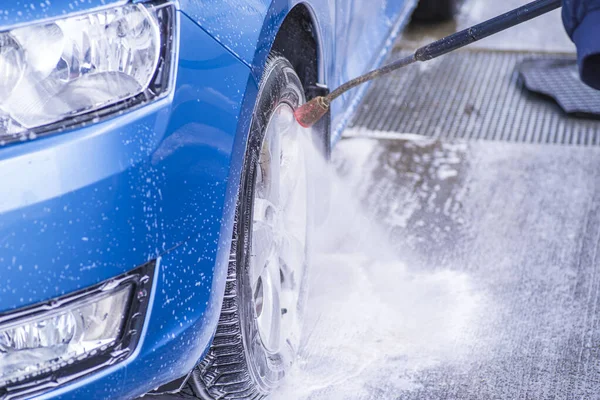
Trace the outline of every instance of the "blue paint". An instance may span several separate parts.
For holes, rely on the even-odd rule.
[[[257,93],[257,84],[273,40],[287,13],[298,3],[285,0],[181,0],[180,39],[175,90],[170,96],[135,110],[87,126],[0,148],[0,313],[43,301],[106,280],[155,258],[160,258],[152,295],[152,309],[146,321],[145,333],[135,354],[126,361],[46,394],[44,398],[131,398],[188,373],[209,346],[220,311],[238,187],[249,126]],[[407,3],[383,1],[377,7],[372,0],[318,0],[307,2],[316,23],[320,49],[320,80],[332,87],[381,61],[380,51]],[[4,0],[0,8],[0,29],[119,3],[108,0],[71,1],[65,0],[37,0],[28,12],[22,0]],[[344,103],[335,109],[334,121],[342,121]],[[347,57],[351,65],[339,65]],[[353,101],[350,95],[345,104]]]

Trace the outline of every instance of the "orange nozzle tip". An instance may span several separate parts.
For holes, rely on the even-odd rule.
[[[323,97],[316,97],[295,110],[294,112],[294,116],[296,120],[299,124],[305,128],[309,128],[317,122],[326,114],[329,109],[329,103],[327,99]]]

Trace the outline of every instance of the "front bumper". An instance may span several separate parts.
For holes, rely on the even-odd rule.
[[[246,136],[257,89],[248,68],[180,12],[180,40],[175,91],[171,96],[130,112],[92,125],[0,149],[0,314],[88,287],[132,269],[151,260],[159,260],[142,336],[136,350],[127,360],[46,393],[41,398],[129,398],[136,397],[189,372],[208,346],[215,329],[221,305],[237,190]]]

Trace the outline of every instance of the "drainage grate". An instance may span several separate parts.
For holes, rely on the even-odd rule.
[[[459,51],[427,63],[409,67],[374,82],[350,126],[356,128],[365,128],[369,130],[418,134],[435,137],[496,140],[516,142],[566,144],[588,146],[600,146],[600,120],[568,116],[551,98],[527,91],[520,80],[517,68],[520,62],[526,59],[560,58],[572,60],[572,56],[543,53],[504,52],[494,51]],[[404,53],[396,53],[397,58]]]

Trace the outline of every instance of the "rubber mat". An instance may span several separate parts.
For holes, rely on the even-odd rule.
[[[519,64],[518,68],[521,78],[528,90],[552,97],[566,113],[577,115],[587,116],[596,118],[600,117],[600,92],[584,84],[579,77],[576,57],[570,59],[531,59],[525,60]]]
[[[519,77],[517,66],[526,59],[571,59],[570,55],[559,56],[547,53],[529,53],[502,51],[470,51],[466,50],[449,54],[438,59],[406,68],[374,82],[350,126],[356,128],[364,127],[371,131],[382,131],[408,133],[437,137],[496,140],[516,142],[549,143],[591,146],[600,146],[600,120],[575,117],[566,113],[550,98],[528,91]],[[400,57],[405,53],[399,52],[393,57]]]

